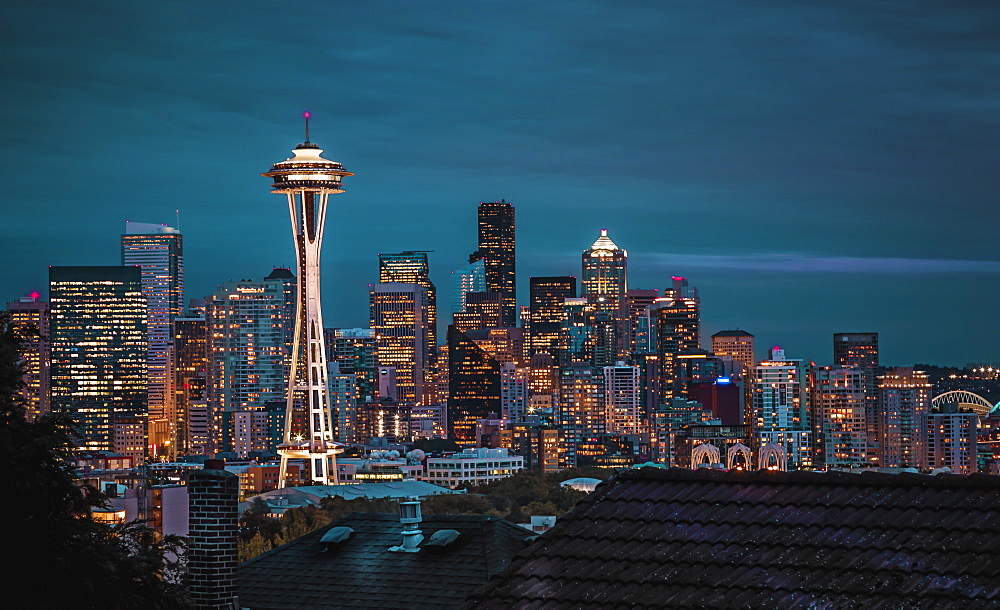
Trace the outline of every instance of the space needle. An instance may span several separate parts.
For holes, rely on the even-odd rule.
[[[276,163],[262,176],[272,178],[272,193],[285,194],[288,203],[297,262],[297,299],[294,337],[288,376],[286,414],[283,441],[278,447],[280,462],[279,487],[285,487],[289,460],[306,460],[309,479],[318,484],[337,484],[336,454],[342,452],[341,446],[332,439],[334,431],[327,375],[320,294],[320,256],[329,194],[344,193],[342,178],[355,175],[343,169],[342,164],[322,158],[323,150],[309,140],[309,113],[305,112],[305,141],[292,149],[293,157]]]

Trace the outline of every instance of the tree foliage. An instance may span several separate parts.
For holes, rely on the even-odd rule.
[[[10,495],[4,503],[10,535],[6,545],[13,559],[5,573],[4,598],[9,607],[50,607],[185,608],[181,565],[175,560],[182,543],[172,536],[161,540],[138,523],[115,527],[90,519],[90,509],[104,505],[107,499],[95,489],[76,484],[68,457],[72,447],[73,418],[65,414],[48,414],[35,421],[27,421],[21,395],[23,371],[19,352],[25,330],[14,327],[7,315],[0,315],[0,469],[5,475]]]

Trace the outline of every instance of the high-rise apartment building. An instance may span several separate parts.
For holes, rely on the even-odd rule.
[[[747,369],[745,376],[747,387],[746,414],[745,421],[749,426],[752,448],[757,451],[769,444],[777,445],[784,450],[788,470],[809,469],[813,462],[812,432],[810,421],[810,401],[808,367],[802,360],[784,358],[784,350],[776,347],[771,350],[769,358]]]
[[[478,252],[472,256],[470,262],[483,258],[485,269],[486,290],[500,293],[502,300],[502,322],[504,327],[517,327],[516,286],[516,266],[515,209],[512,204],[502,200],[498,202],[480,202],[478,209]]]
[[[428,404],[433,402],[430,390],[431,374],[427,343],[432,335],[425,327],[427,319],[428,294],[426,288],[416,283],[393,283],[371,284],[369,293],[370,327],[375,332],[377,368],[394,368],[395,374],[396,399],[401,403],[414,404]]]
[[[750,370],[756,362],[754,354],[754,335],[742,330],[724,330],[713,334],[711,338],[712,342],[711,351],[718,356],[725,356],[730,358],[741,365],[744,371]]]
[[[605,314],[611,323],[616,349],[612,362],[625,356],[628,350],[628,341],[626,324],[628,317],[627,288],[627,251],[618,247],[608,236],[607,230],[602,229],[599,237],[582,255],[581,296],[587,299],[595,308],[597,314]]]
[[[879,426],[882,418],[879,413],[877,369],[879,365],[878,348],[878,333],[838,333],[833,335],[833,354],[834,366],[843,367],[855,367],[863,373],[863,384],[865,395],[865,403],[866,430],[868,446],[867,452],[869,460],[876,465],[881,464],[881,446]]]
[[[501,392],[501,398],[500,417],[510,423],[522,422],[528,412],[528,380],[527,369],[520,368],[513,362],[502,362],[500,370]]]
[[[622,361],[613,366],[607,366],[603,368],[604,378],[603,382],[605,417],[605,427],[607,432],[613,434],[631,435],[640,434],[643,428],[641,402],[640,370],[638,366],[625,365]]]
[[[50,320],[49,303],[38,300],[40,295],[33,293],[32,295],[7,304],[7,309],[11,322],[19,329],[22,339],[20,350],[24,368],[23,383],[21,394],[26,410],[26,417],[31,421],[50,411]]]
[[[208,326],[209,350],[207,400],[215,416],[253,408],[262,409],[267,401],[285,400],[288,365],[291,350],[286,342],[288,325],[295,322],[288,317],[286,285],[282,279],[266,279],[261,281],[247,280],[227,282],[206,298],[206,322]]]
[[[933,409],[920,417],[920,426],[918,436],[918,467],[924,470],[932,470],[940,468],[948,468],[956,474],[971,474],[978,471],[978,429],[980,422],[980,415],[974,412],[958,412],[948,409]]]
[[[148,353],[148,406],[151,444],[167,448],[175,436],[176,418],[173,386],[172,321],[183,313],[184,306],[183,287],[183,237],[176,228],[161,224],[141,223],[126,221],[125,233],[121,235],[121,265],[140,267],[142,291],[148,305],[147,331]]]
[[[463,445],[474,445],[476,441],[476,424],[478,420],[499,416],[501,409],[501,376],[499,363],[467,336],[452,325],[448,329],[449,386],[448,407],[448,424],[449,438]]]
[[[80,426],[81,450],[114,450],[115,427],[120,424],[124,430],[126,420],[147,419],[147,366],[146,329],[147,305],[142,290],[140,268],[103,266],[81,267],[54,267],[49,268],[51,360],[51,409],[74,414]]]
[[[811,415],[816,455],[816,466],[823,468],[847,468],[868,467],[872,465],[868,452],[867,429],[865,402],[865,374],[861,369],[850,367],[813,367],[810,372],[811,403],[812,411]]]
[[[911,367],[896,367],[891,372],[878,377],[878,395],[881,415],[880,436],[882,443],[881,465],[885,467],[916,467],[919,462],[918,442],[921,418],[930,411],[933,391],[933,386],[928,375]]]

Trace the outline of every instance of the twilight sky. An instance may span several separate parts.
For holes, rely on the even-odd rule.
[[[171,1],[79,3],[38,0],[6,7],[0,30],[0,141],[4,175],[0,286],[5,301],[47,287],[47,265],[119,264],[119,236],[126,220],[175,224],[175,208],[185,237],[187,297],[202,297],[224,280],[259,277],[294,262],[286,206],[260,175],[302,140],[301,111],[313,112],[312,139],[349,170],[348,193],[334,197],[324,247],[324,305],[326,326],[367,326],[367,284],[377,280],[377,253],[428,249],[442,312],[449,312],[450,276],[476,247],[476,204],[505,197],[517,207],[519,297],[526,302],[529,275],[580,275],[580,255],[605,227],[619,246],[629,250],[630,287],[664,289],[671,275],[685,275],[702,293],[703,343],[717,330],[738,327],[757,335],[758,356],[777,343],[789,356],[829,364],[833,332],[880,332],[882,364],[997,362],[1000,256],[995,245],[1000,187],[1000,5],[990,2],[739,0],[664,2],[469,0],[333,2]]]

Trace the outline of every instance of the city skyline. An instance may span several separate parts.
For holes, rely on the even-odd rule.
[[[603,228],[629,253],[629,288],[666,288],[672,275],[686,276],[702,293],[702,340],[719,330],[741,328],[757,336],[758,354],[777,342],[790,357],[832,363],[829,338],[833,333],[879,332],[882,364],[993,362],[1000,331],[991,316],[1000,266],[990,235],[996,223],[996,108],[997,9],[960,3],[947,7],[805,7],[786,1],[759,7],[638,6],[619,11],[603,2],[396,6],[338,7],[335,20],[352,24],[315,43],[294,37],[308,20],[323,19],[332,6],[281,16],[272,31],[273,13],[261,6],[180,4],[170,19],[155,6],[90,11],[60,3],[13,7],[11,19],[20,25],[0,42],[9,61],[1,78],[14,94],[4,101],[3,160],[20,169],[7,179],[1,284],[9,301],[45,288],[48,266],[115,265],[122,220],[174,225],[176,208],[185,239],[186,297],[203,297],[228,280],[265,276],[273,266],[294,267],[294,254],[282,230],[286,211],[257,186],[252,173],[301,139],[298,115],[307,108],[315,114],[313,133],[335,159],[349,159],[360,175],[347,198],[332,206],[323,280],[326,326],[366,327],[369,284],[378,279],[378,253],[431,249],[431,281],[441,288],[476,246],[476,205],[504,198],[517,208],[519,305],[527,305],[528,277],[578,275],[580,254]],[[317,85],[302,97],[275,89],[267,76],[280,67],[286,80]],[[212,24],[224,18],[231,26],[223,37]],[[119,163],[112,179],[94,180]]]

